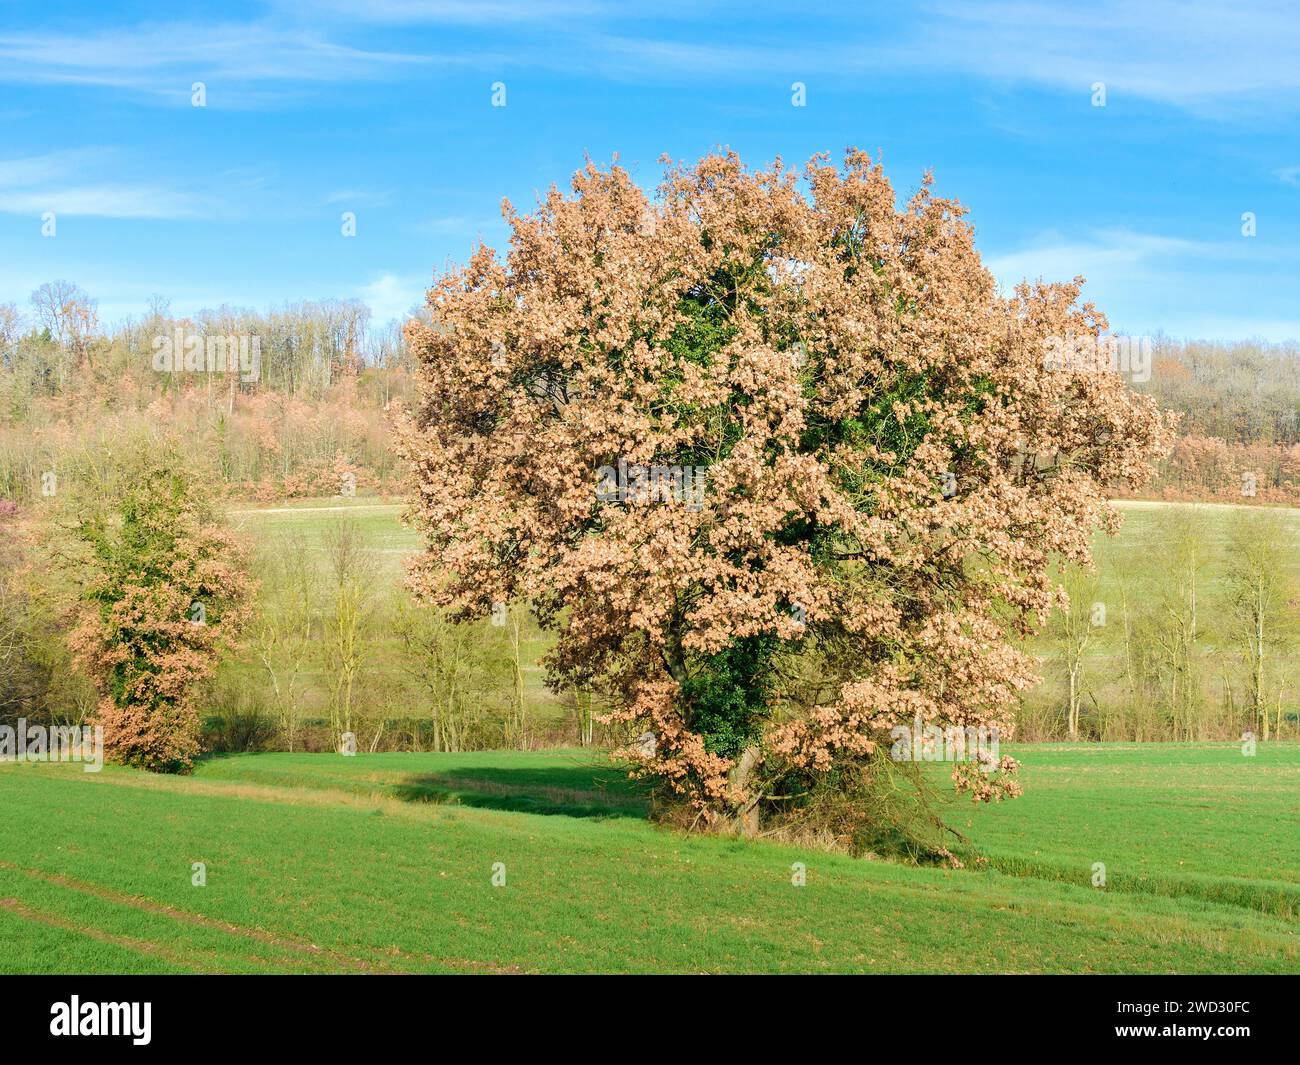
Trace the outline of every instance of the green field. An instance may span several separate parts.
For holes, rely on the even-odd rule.
[[[290,531],[302,532],[308,539],[319,537],[340,513],[348,513],[358,522],[381,563],[381,572],[397,581],[402,575],[402,560],[419,548],[419,533],[399,520],[405,505],[371,498],[350,499],[321,499],[270,507],[238,507],[230,513],[231,523],[255,541],[268,534]],[[1099,564],[1119,554],[1135,559],[1135,566],[1158,560],[1167,547],[1160,541],[1157,518],[1172,507],[1191,509],[1205,516],[1209,543],[1222,550],[1227,538],[1227,520],[1244,508],[1225,504],[1172,504],[1150,501],[1122,500],[1115,503],[1123,518],[1123,526],[1117,538],[1097,537]],[[1278,508],[1300,532],[1300,508]],[[1300,556],[1293,561],[1293,567],[1300,572]]]
[[[683,835],[645,821],[642,797],[617,770],[589,752],[332,755],[245,755],[208,759],[191,778],[163,777],[112,767],[91,775],[75,765],[0,764],[0,971],[11,972],[1063,972],[1300,972],[1300,745],[1261,745],[1255,758],[1230,745],[1021,746],[1026,797],[991,809],[955,803],[947,814],[984,856],[958,871],[866,860],[767,842]],[[194,862],[206,863],[207,886],[191,885]],[[806,887],[790,883],[795,862],[807,863]],[[1106,888],[1092,887],[1094,863],[1106,865]],[[505,863],[505,886],[491,884],[497,862]]]
[[[593,750],[465,753],[257,754],[209,757],[188,777],[157,776],[114,767],[89,775],[76,765],[0,765],[0,972],[1300,972],[1300,743],[1262,744],[1251,758],[1235,744],[1003,745],[1023,761],[1024,798],[989,808],[950,799],[943,815],[972,841],[960,871],[861,859],[778,843],[685,835],[647,822],[643,792]],[[297,533],[323,572],[327,531],[343,511],[355,519],[377,564],[376,596],[394,596],[418,536],[398,521],[401,505],[370,500],[323,500],[232,512],[232,520],[260,550]],[[1098,543],[1101,597],[1112,600],[1118,574],[1141,599],[1165,557],[1163,505],[1131,503],[1120,536]],[[539,723],[562,719],[534,661],[549,640],[535,629],[529,636],[528,694]],[[400,646],[377,630],[368,684],[401,678]],[[229,691],[254,690],[265,681],[246,652],[227,663]],[[1204,507],[1207,541],[1221,552],[1234,508]],[[396,687],[393,713],[423,713],[419,690]],[[806,864],[807,886],[791,885],[793,863]],[[206,865],[206,886],[190,882],[197,862]],[[497,862],[505,864],[505,886],[491,884]],[[1104,865],[1105,887],[1092,883]]]
[[[271,507],[237,508],[229,513],[230,523],[256,545],[270,535],[301,534],[311,550],[318,554],[318,568],[325,568],[323,535],[339,516],[345,514],[355,521],[364,536],[368,549],[376,559],[379,575],[395,583],[402,579],[404,559],[419,548],[419,536],[416,530],[402,523],[400,518],[405,508],[401,503],[362,498],[354,500],[342,499],[322,499]]]

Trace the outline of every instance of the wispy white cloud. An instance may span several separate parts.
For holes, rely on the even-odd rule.
[[[828,79],[909,77],[918,74],[956,75],[1000,85],[1031,85],[1088,96],[1095,81],[1107,84],[1108,106],[1123,107],[1127,98],[1155,101],[1218,117],[1239,113],[1252,101],[1267,100],[1272,110],[1300,107],[1300,20],[1288,2],[1245,0],[1227,12],[1214,0],[1097,0],[1081,6],[1041,0],[999,0],[978,4],[939,0],[881,19],[809,18],[796,42],[763,31],[764,4],[748,5],[733,34],[711,32],[727,5],[610,4],[579,0],[277,0],[269,16],[252,21],[154,23],[86,32],[0,32],[0,82],[111,87],[187,102],[195,79],[208,83],[210,106],[252,106],[301,96],[310,85],[399,76],[410,69],[465,66],[482,69],[508,65],[558,69],[618,80],[740,79],[759,82],[796,70]],[[357,29],[436,26],[465,31],[457,47],[430,54],[365,48],[356,43]]]
[[[1118,229],[1093,231],[1085,237],[1068,238],[1052,232],[1042,234],[1026,247],[986,257],[985,264],[1006,291],[1022,280],[1066,281],[1078,274],[1095,281],[1131,283],[1149,278],[1169,259],[1189,260],[1234,254],[1238,249],[1213,242],[1202,242],[1153,234],[1144,234]]]
[[[92,176],[109,168],[119,154],[111,149],[75,149],[18,159],[0,160],[0,212],[38,215],[50,210],[58,215],[165,219],[190,217],[199,214],[204,202],[192,194],[151,182],[101,180]]]
[[[1082,5],[1026,0],[974,4],[945,1],[926,5],[863,34],[839,24],[829,31],[811,21],[798,42],[736,38],[671,39],[660,34],[629,33],[607,26],[588,35],[587,62],[605,75],[624,79],[665,78],[771,80],[774,72],[805,71],[831,80],[869,76],[878,79],[926,73],[965,76],[1000,85],[1029,85],[1076,93],[1086,102],[1096,81],[1106,84],[1108,107],[1122,107],[1133,98],[1177,106],[1210,118],[1239,115],[1248,104],[1266,99],[1271,110],[1300,108],[1300,19],[1290,3],[1252,0],[1233,5],[1229,14],[1214,0],[1098,0]]]
[[[937,5],[921,25],[914,62],[1011,82],[1029,82],[1087,94],[1093,82],[1105,82],[1109,106],[1121,105],[1125,95],[1163,102],[1204,112],[1228,113],[1245,101],[1269,96],[1276,107],[1279,95],[1294,99],[1300,92],[1300,23],[1292,3],[1251,0],[1225,8],[1212,0],[1097,0],[1083,5],[1061,5],[1035,0],[964,4],[949,1]]]
[[[1105,229],[1069,237],[1056,232],[1043,233],[1024,247],[986,255],[984,261],[1005,294],[1022,280],[1066,281],[1079,274],[1087,280],[1082,299],[1094,301],[1107,315],[1113,327],[1136,333],[1159,331],[1186,338],[1216,339],[1258,337],[1277,342],[1300,336],[1295,318],[1285,317],[1289,310],[1285,278],[1300,260],[1300,249],[1255,239],[1196,240],[1120,229]],[[1214,305],[1234,308],[1228,312],[1213,310]]]
[[[341,205],[351,207],[377,207],[387,205],[393,199],[391,190],[352,189],[347,188],[334,191],[326,195],[321,201],[322,206]]]
[[[134,219],[175,219],[195,216],[198,212],[192,200],[187,196],[152,186],[106,185],[101,184],[48,189],[43,191],[23,190],[0,190],[0,211],[13,214],[42,214],[48,210],[58,215]]]
[[[247,91],[250,85],[275,82],[292,90],[294,82],[334,82],[383,77],[398,69],[434,61],[434,57],[387,51],[371,51],[330,40],[314,29],[273,25],[265,22],[204,24],[176,22],[79,33],[54,32],[0,33],[0,81],[13,83],[81,85],[131,90],[189,104],[194,81],[205,82],[209,106],[249,104],[270,96]]]
[[[481,237],[486,238],[488,234],[497,235],[504,235],[508,229],[506,222],[500,217],[474,217],[462,215],[448,215],[424,219],[414,226],[414,231],[424,235],[461,237],[472,240]]]
[[[28,186],[57,180],[70,172],[102,165],[112,152],[101,148],[63,149],[62,150],[31,157],[0,160],[0,187]]]

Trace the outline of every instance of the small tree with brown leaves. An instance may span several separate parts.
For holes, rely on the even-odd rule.
[[[105,752],[116,761],[157,771],[185,771],[199,750],[198,691],[247,617],[250,590],[243,547],[220,522],[183,447],[168,441],[146,453],[129,458],[117,492],[78,500],[70,529],[79,561],[81,617],[69,640],[77,662],[100,690],[96,722],[104,727]]]
[[[617,713],[641,735],[626,756],[698,811],[697,822],[752,824],[755,807],[795,803],[820,781],[869,773],[896,725],[986,726],[1009,734],[1017,694],[1035,680],[1031,661],[1011,641],[1041,624],[1059,597],[1048,572],[1052,554],[1086,563],[1093,527],[1118,523],[1104,501],[1108,483],[1139,485],[1166,444],[1169,422],[1106,367],[1058,354],[1096,341],[1107,325],[1072,284],[1022,286],[1005,299],[981,262],[958,204],[932,196],[928,179],[901,210],[878,164],[851,150],[840,168],[818,156],[799,175],[778,165],[752,173],[731,153],[670,169],[654,203],[620,169],[589,166],[574,177],[571,199],[553,189],[531,217],[504,208],[514,235],[505,261],[485,247],[429,290],[430,321],[407,326],[421,391],[400,443],[415,477],[414,515],[428,542],[410,578],[417,592],[466,616],[485,616],[493,603],[524,599],[561,633],[546,665],[558,690],[598,679],[622,695]],[[955,786],[983,800],[1015,790],[1009,758],[989,773],[965,761],[953,771]]]

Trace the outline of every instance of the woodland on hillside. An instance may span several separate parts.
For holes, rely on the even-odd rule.
[[[25,503],[40,494],[43,473],[76,467],[102,442],[166,423],[182,434],[227,495],[262,501],[332,495],[354,478],[357,494],[397,492],[398,464],[388,444],[388,417],[392,404],[410,402],[412,360],[398,322],[377,325],[361,301],[325,299],[262,312],[224,307],[188,316],[173,316],[160,298],[146,317],[110,327],[100,324],[94,299],[74,284],[58,280],[42,286],[28,300],[0,303],[0,498]],[[1289,344],[1180,342],[1156,337],[1149,379],[1132,385],[1182,417],[1177,442],[1142,498],[1300,503],[1300,346]],[[155,344],[180,332],[184,337],[258,338],[260,365],[256,381],[221,367],[176,373],[154,371]]]

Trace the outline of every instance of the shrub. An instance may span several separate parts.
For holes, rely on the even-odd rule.
[[[126,460],[117,491],[106,494],[99,485],[76,496],[67,530],[76,549],[74,568],[80,579],[81,618],[69,639],[77,663],[96,684],[100,697],[95,717],[105,730],[105,754],[117,761],[159,771],[187,770],[199,748],[196,690],[211,674],[222,649],[230,645],[246,617],[249,588],[242,545],[218,523],[200,480],[190,473],[186,453],[177,441],[166,441]]]

